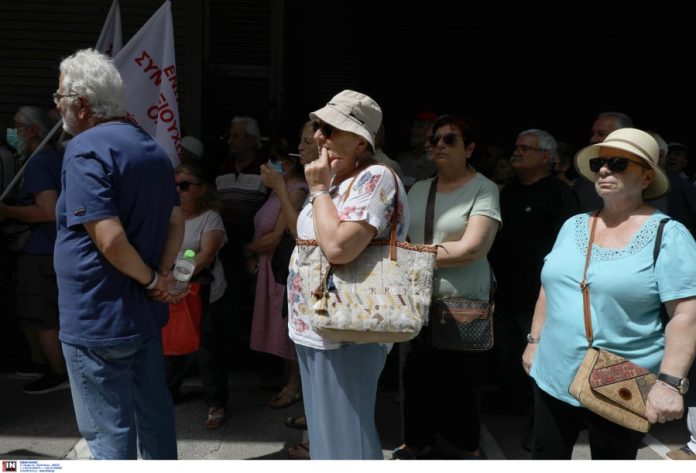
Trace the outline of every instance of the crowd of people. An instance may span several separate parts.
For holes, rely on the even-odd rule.
[[[688,145],[667,142],[655,132],[638,129],[625,113],[600,113],[591,127],[589,145],[578,152],[542,129],[526,129],[511,138],[512,156],[494,144],[477,150],[476,124],[462,115],[415,114],[408,149],[389,159],[384,150],[383,110],[373,98],[350,89],[339,92],[301,126],[297,154],[282,137],[266,141],[253,117],[238,116],[230,121],[226,151],[219,160],[207,155],[202,141],[189,135],[181,140],[181,163],[177,167],[150,136],[126,120],[124,86],[110,59],[92,50],[81,50],[62,61],[54,101],[63,121],[63,137],[35,152],[52,127],[46,112],[38,107],[19,107],[2,139],[2,191],[22,162],[32,154],[13,200],[0,204],[5,269],[2,281],[15,289],[15,311],[31,351],[29,371],[40,369],[42,376],[24,386],[24,393],[36,395],[70,387],[78,426],[95,459],[144,459],[176,459],[177,453],[173,405],[183,399],[181,384],[191,359],[196,360],[205,393],[204,429],[219,429],[228,419],[230,357],[239,343],[278,362],[279,379],[265,382],[274,391],[268,407],[281,409],[303,400],[305,414],[284,420],[289,427],[307,429],[309,441],[288,449],[292,458],[331,459],[383,459],[382,446],[375,423],[376,396],[383,371],[394,351],[399,379],[403,444],[392,453],[392,459],[480,458],[481,398],[484,365],[494,371],[499,390],[485,401],[528,418],[528,434],[523,443],[535,459],[569,459],[580,429],[587,426],[593,459],[635,459],[642,434],[620,426],[584,408],[567,390],[589,344],[583,314],[590,313],[594,347],[607,349],[660,375],[646,393],[646,417],[651,424],[687,417],[692,438],[669,456],[696,460],[696,402],[687,385],[696,350],[696,188],[688,173]],[[427,326],[411,341],[399,344],[334,342],[315,330],[309,321],[313,305],[297,286],[299,258],[294,239],[315,241],[331,266],[353,262],[373,240],[388,238],[393,220],[398,241],[437,245],[432,297],[486,300],[495,286],[495,346],[490,354],[445,350],[431,344]],[[199,302],[199,345],[194,356],[164,354],[161,331],[187,297]],[[195,250],[194,291],[174,293],[172,269],[178,254]],[[591,300],[580,288],[590,287]]]

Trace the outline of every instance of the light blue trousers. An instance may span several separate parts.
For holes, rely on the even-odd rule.
[[[310,447],[310,455],[313,460],[384,459],[381,444],[375,423],[375,408],[378,380],[385,363],[388,352],[386,348],[377,344],[355,344],[332,350],[319,350],[303,346],[296,345],[301,376],[305,410],[307,418]]]

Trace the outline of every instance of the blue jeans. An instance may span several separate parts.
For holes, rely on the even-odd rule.
[[[141,458],[146,459],[177,459],[177,453],[174,408],[165,380],[161,338],[155,337],[125,342],[113,346],[99,347],[87,347],[63,343],[62,347],[68,370],[74,406],[79,430],[86,440],[95,459],[137,459],[136,445],[139,441]]]

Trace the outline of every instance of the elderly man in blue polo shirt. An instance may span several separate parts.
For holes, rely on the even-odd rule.
[[[119,73],[107,57],[93,50],[81,50],[61,62],[59,88],[53,97],[64,121],[64,129],[74,135],[65,152],[61,192],[56,209],[58,232],[55,249],[55,263],[59,289],[60,337],[68,370],[78,425],[94,457],[100,459],[135,459],[137,443],[143,459],[175,459],[177,455],[173,405],[165,380],[160,330],[168,319],[168,303],[174,299],[166,290],[172,278],[169,273],[181,244],[184,225],[175,188],[174,172],[166,152],[141,129],[125,121],[125,91]]]

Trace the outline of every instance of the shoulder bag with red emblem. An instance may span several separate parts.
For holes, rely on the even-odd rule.
[[[648,393],[656,380],[656,376],[646,369],[622,357],[604,349],[593,347],[593,332],[590,312],[589,289],[586,281],[599,211],[593,217],[587,251],[583,279],[580,285],[583,296],[584,317],[588,348],[584,358],[569,388],[569,393],[591,411],[619,425],[640,432],[648,432],[651,425],[645,417],[646,401]]]

